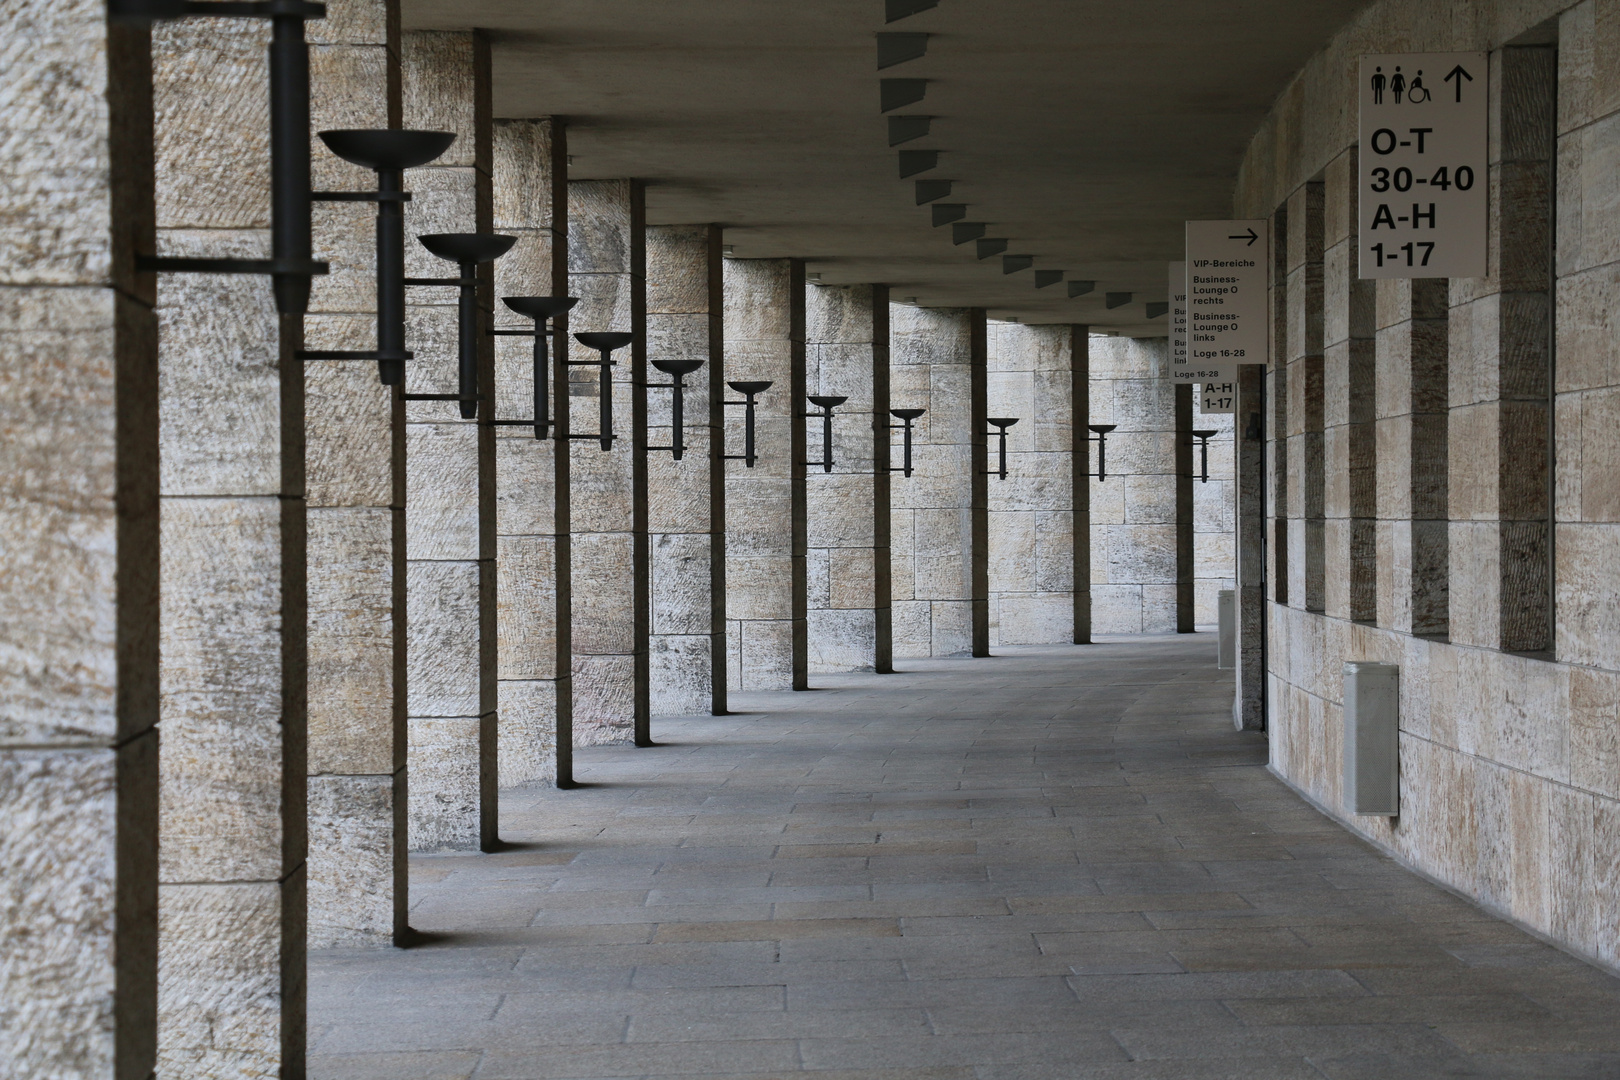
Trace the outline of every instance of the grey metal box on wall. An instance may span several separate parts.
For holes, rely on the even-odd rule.
[[[1228,670],[1236,668],[1237,650],[1237,620],[1235,594],[1235,590],[1223,589],[1218,592],[1218,650],[1217,663],[1218,669]]]
[[[1367,816],[1396,816],[1399,811],[1399,668],[1395,665],[1371,662],[1346,662],[1344,666],[1343,789],[1348,813]]]

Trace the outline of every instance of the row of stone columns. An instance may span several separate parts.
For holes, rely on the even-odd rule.
[[[574,746],[651,742],[650,717],[725,711],[728,691],[805,688],[816,672],[891,669],[896,659],[987,653],[992,644],[1086,641],[1099,630],[1176,629],[1191,557],[1172,537],[1193,528],[1187,501],[1172,496],[1188,424],[1150,384],[1163,347],[1064,328],[989,323],[984,312],[891,304],[885,286],[808,286],[801,260],[723,260],[717,225],[646,225],[645,190],[636,180],[568,180],[562,123],[491,117],[489,43],[480,32],[402,32],[391,0],[329,0],[327,19],[310,22],[313,128],[418,127],[456,133],[449,152],[406,176],[408,234],[497,231],[517,238],[511,252],[477,271],[477,418],[465,419],[456,400],[460,313],[454,286],[409,289],[407,382],[383,387],[374,360],[300,360],[298,351],[364,351],[376,343],[374,203],[317,202],[315,248],[330,263],[304,316],[280,316],[262,276],[136,273],[136,254],[265,256],[269,223],[265,27],[252,20],[186,20],[118,29],[65,4],[27,5],[30,39],[53,43],[47,61],[98,72],[65,166],[57,129],[24,162],[81,200],[73,216],[34,196],[8,233],[0,388],[6,608],[0,801],[9,825],[0,876],[22,932],[3,998],[7,1053],[23,1075],[296,1075],[304,1058],[304,950],[408,942],[408,851],[495,850],[499,787],[572,778]],[[578,296],[550,338],[551,439],[533,438],[532,328],[502,296]],[[364,193],[376,180],[312,142],[316,189]],[[1090,481],[1089,417],[1123,424],[1108,482]],[[1136,591],[1136,620],[1093,622],[1098,576]],[[1015,414],[1007,479],[990,478],[985,417]],[[578,331],[630,331],[604,385]],[[678,462],[670,380],[652,360],[702,360],[687,382]],[[771,381],[756,401],[753,468],[743,462],[746,416],[727,380]],[[907,478],[890,409],[924,408]],[[1091,507],[1119,489],[1118,538],[1093,545]],[[830,447],[808,412],[808,393],[840,395]],[[413,279],[456,276],[413,240],[406,271]],[[63,100],[39,80],[21,106],[54,117]],[[1150,566],[1127,552],[1134,528],[1159,545]],[[1093,382],[1093,351],[1122,366],[1114,383]],[[1150,591],[1171,622],[1143,619]]]

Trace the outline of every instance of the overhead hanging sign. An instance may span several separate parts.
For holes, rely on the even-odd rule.
[[[1168,377],[1181,382],[1179,375],[1186,368],[1188,358],[1186,332],[1186,262],[1170,262],[1168,266],[1167,296],[1170,331],[1169,336]]]
[[[1488,85],[1487,53],[1364,54],[1360,63],[1359,234],[1359,277],[1365,278],[1481,277],[1487,275]]]
[[[1203,383],[1200,389],[1200,414],[1230,414],[1235,412],[1237,386],[1235,382],[1226,382],[1222,383]]]
[[[1177,382],[1235,382],[1239,363],[1266,363],[1269,332],[1267,294],[1268,224],[1262,220],[1192,221],[1186,222],[1187,363]]]

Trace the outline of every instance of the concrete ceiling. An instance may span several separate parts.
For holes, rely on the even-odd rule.
[[[406,28],[486,28],[492,35],[495,116],[566,116],[574,179],[633,177],[646,180],[650,223],[721,222],[737,257],[802,257],[828,283],[882,282],[924,306],[984,306],[996,317],[1036,322],[1080,322],[1135,335],[1163,335],[1165,319],[1147,320],[1143,302],[1166,299],[1165,262],[1180,258],[1183,220],[1228,217],[1235,174],[1249,139],[1288,78],[1367,0],[939,0],[938,7],[885,26],[881,0],[402,0]],[[931,134],[901,148],[942,150],[939,168],[916,177],[954,180],[949,202],[969,204],[967,220],[987,222],[987,236],[1008,238],[1008,253],[1034,256],[1034,266],[1097,282],[1095,293],[1071,300],[1064,282],[1037,290],[1031,269],[1006,275],[1000,255],[981,261],[915,202],[914,179],[901,180],[879,103],[880,78],[927,78],[926,100],[894,113],[933,116]],[[877,71],[875,32],[928,32],[927,56]],[[1130,305],[1106,311],[1106,292],[1133,292]]]

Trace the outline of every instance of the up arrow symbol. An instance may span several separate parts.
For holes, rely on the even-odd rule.
[[[1252,246],[1258,238],[1258,235],[1251,225],[1246,234],[1229,235],[1228,239],[1237,240],[1247,240],[1246,246]]]
[[[1473,78],[1459,63],[1443,79],[1448,82],[1455,80],[1455,103],[1460,103],[1464,80],[1471,82]]]

